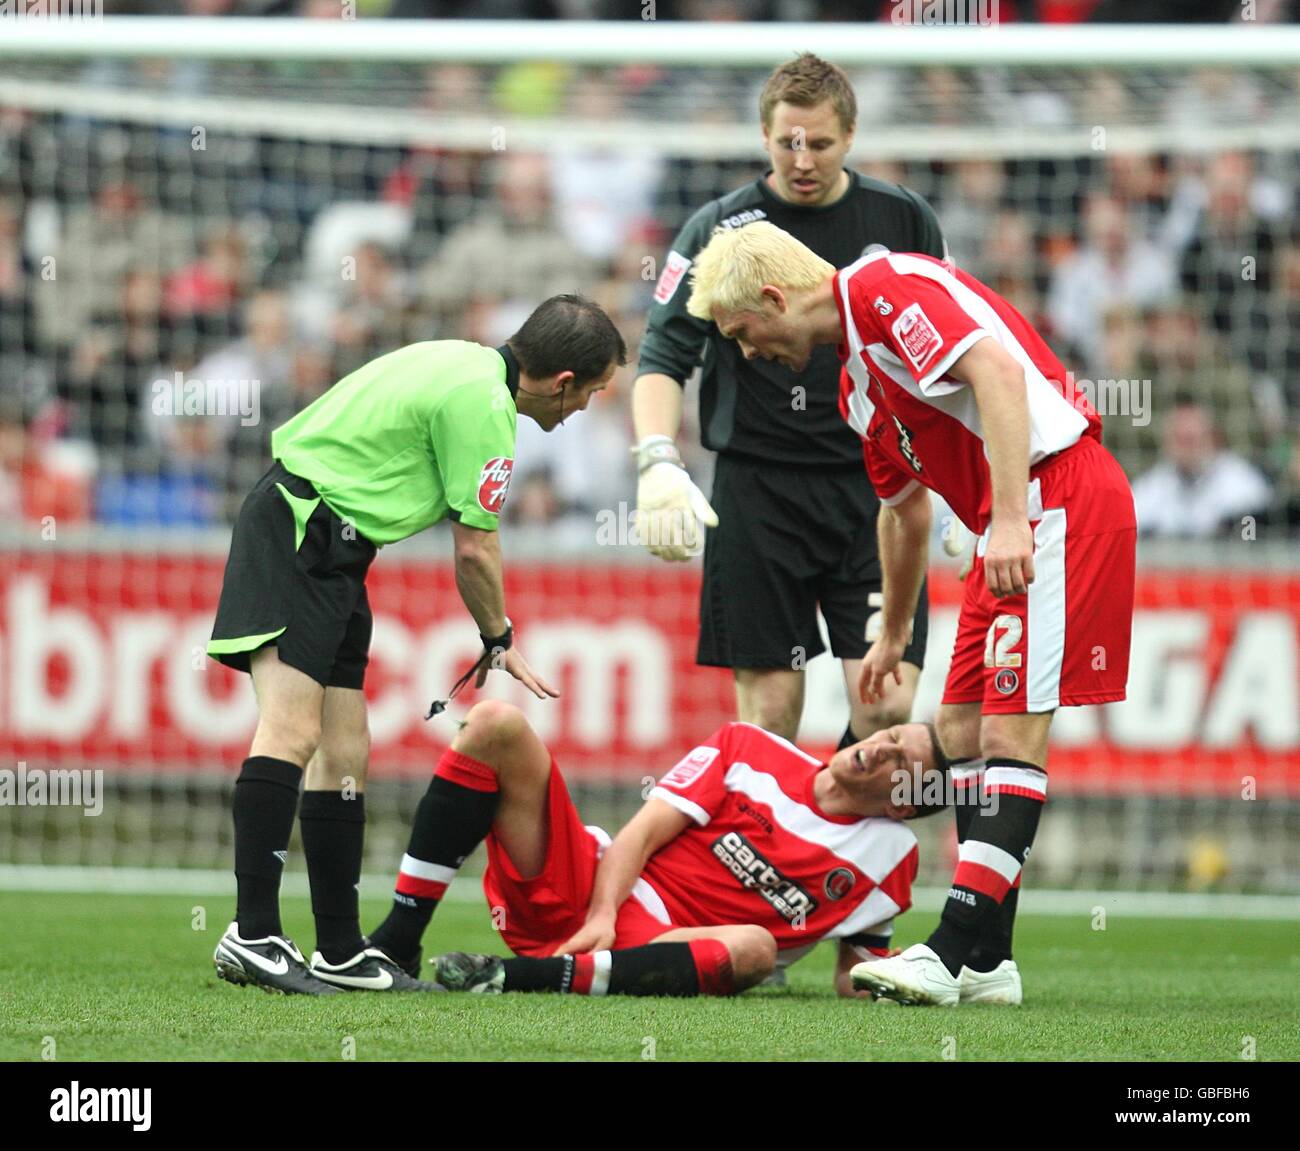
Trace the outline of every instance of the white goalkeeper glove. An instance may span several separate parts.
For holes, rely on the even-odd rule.
[[[654,555],[670,561],[683,561],[698,553],[703,545],[704,527],[717,527],[718,521],[716,514],[699,488],[690,478],[683,465],[677,447],[669,436],[656,435],[647,437],[631,449],[638,462],[637,532],[640,538]]]

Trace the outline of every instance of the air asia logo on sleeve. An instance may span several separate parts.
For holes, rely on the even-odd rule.
[[[477,497],[479,505],[486,511],[495,515],[500,514],[503,506],[513,469],[513,459],[506,457],[494,457],[485,463],[481,472]]]
[[[674,295],[678,286],[692,262],[676,251],[669,251],[665,265],[654,292],[654,299],[657,303],[666,304]]]
[[[943,346],[942,338],[919,304],[913,304],[904,310],[892,326],[893,334],[917,370],[921,370],[933,354]]]
[[[706,746],[701,746],[696,748],[676,764],[662,779],[661,784],[678,788],[686,788],[712,764],[719,754],[719,749]]]

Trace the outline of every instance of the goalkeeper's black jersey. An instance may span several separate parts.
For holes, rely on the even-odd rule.
[[[693,318],[685,310],[690,291],[688,265],[708,241],[716,225],[737,226],[765,219],[795,236],[838,269],[853,263],[871,244],[882,244],[895,252],[920,252],[943,258],[945,244],[934,211],[922,197],[906,188],[850,172],[850,187],[836,203],[818,207],[795,206],[780,199],[769,189],[765,176],[699,209],[680,230],[662,270],[640,352],[638,374],[663,373],[684,384],[702,358],[700,420],[703,446],[718,452],[791,466],[862,468],[861,442],[840,416],[838,406],[840,365],[836,349],[831,345],[816,346],[806,371],[797,374],[775,361],[745,360],[737,342],[721,338],[714,323]]]

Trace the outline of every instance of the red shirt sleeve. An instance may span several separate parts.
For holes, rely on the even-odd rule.
[[[942,377],[969,347],[989,333],[941,284],[921,274],[896,272],[886,258],[867,284],[862,284],[854,298],[854,313],[865,340],[870,343],[873,337],[888,347],[925,392]]]
[[[726,723],[706,741],[693,749],[662,777],[651,793],[651,797],[660,799],[687,815],[701,826],[707,825],[726,798],[725,776],[731,760],[727,753],[732,725]]]

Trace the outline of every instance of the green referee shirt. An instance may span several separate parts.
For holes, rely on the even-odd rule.
[[[311,482],[329,508],[378,546],[414,535],[447,517],[479,529],[496,530],[511,473],[516,439],[518,363],[508,345],[496,350],[460,340],[413,343],[369,362],[340,381],[272,434],[272,454],[291,472]]]

